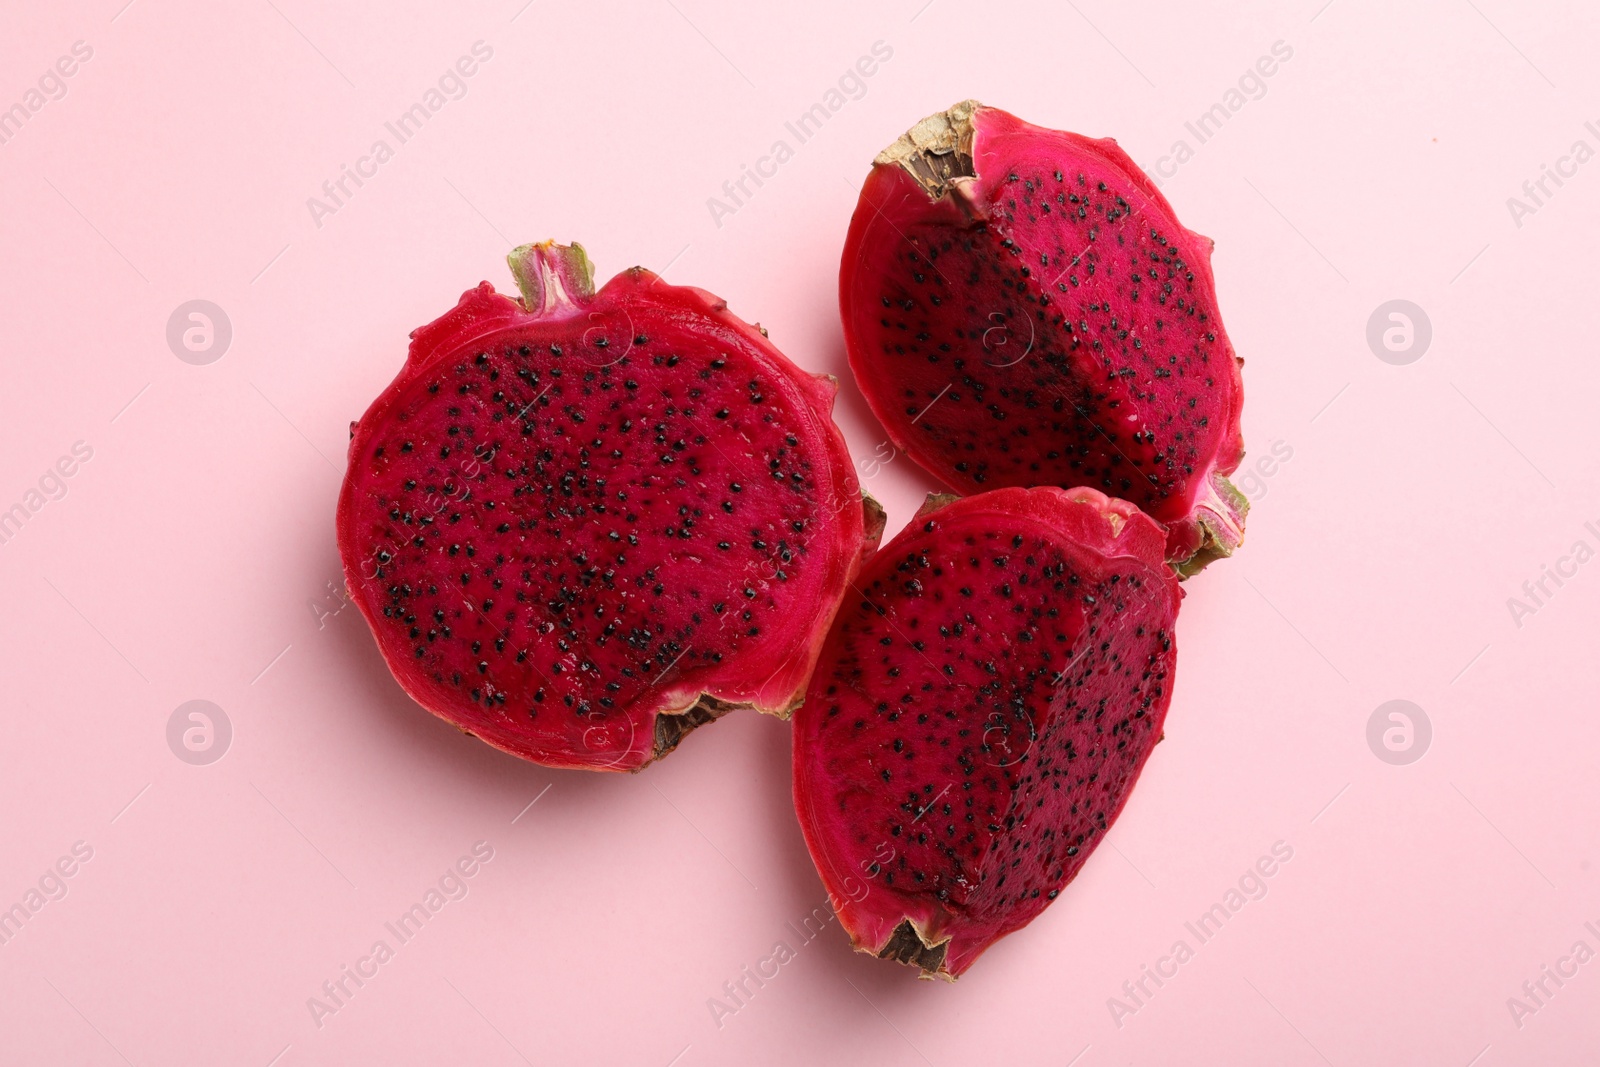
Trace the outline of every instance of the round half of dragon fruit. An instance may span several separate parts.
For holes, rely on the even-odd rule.
[[[965,493],[1007,486],[1089,486],[1131,501],[1168,527],[1168,557],[1187,575],[1241,544],[1247,501],[1226,479],[1242,459],[1242,375],[1218,313],[1208,239],[1185,229],[1154,184],[1113,141],[1036,127],[1000,110],[967,101],[922,120],[876,158],[851,222],[841,267],[841,307],[850,363],[863,391],[896,445],[949,486]]]
[[[1029,923],[1071,882],[1116,818],[1162,731],[1175,669],[1174,627],[1182,591],[1165,559],[1163,529],[1132,505],[1088,488],[1003,488],[965,498],[932,496],[913,522],[869,561],[834,624],[794,726],[794,788],[799,820],[831,901],[858,950],[919,966],[924,976],[957,977],[995,940]]]
[[[336,525],[347,583],[397,681],[423,707],[506,752],[553,766],[634,771],[669,751],[691,730],[743,705],[786,717],[797,703],[840,598],[882,531],[882,512],[860,490],[843,438],[830,416],[837,383],[796,369],[765,337],[704,290],[671,285],[640,267],[625,271],[596,292],[583,248],[547,243],[519,248],[508,257],[523,298],[500,295],[486,282],[463,294],[456,308],[414,333],[405,367],[353,428]]]

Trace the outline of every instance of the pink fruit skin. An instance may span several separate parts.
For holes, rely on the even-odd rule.
[[[858,950],[919,965],[925,977],[959,977],[993,941],[1026,925],[1071,881],[1121,810],[1163,727],[1177,654],[1172,632],[1183,590],[1164,560],[1165,535],[1158,525],[1131,505],[1086,488],[1006,488],[960,499],[931,497],[918,517],[868,562],[837,619],[794,725],[794,789],[799,822],[832,904]]]
[[[1132,501],[1169,528],[1168,557],[1187,574],[1241,543],[1246,501],[1225,478],[1242,460],[1242,377],[1217,309],[1209,239],[1184,229],[1162,193],[1114,141],[1049,130],[971,101],[951,109],[970,132],[971,176],[952,177],[937,198],[900,164],[880,155],[862,189],[841,260],[840,300],[850,363],[864,394],[896,444],[933,475],[964,494],[1010,485],[1087,485]]]
[[[798,698],[842,593],[881,533],[881,512],[863,499],[844,441],[829,415],[837,383],[796,369],[767,339],[703,290],[667,284],[641,267],[625,271],[594,294],[583,252],[546,244],[513,254],[525,301],[501,295],[487,282],[463,294],[456,308],[413,333],[409,357],[397,377],[354,426],[336,522],[346,581],[397,681],[419,705],[498,748],[550,766],[635,771],[671,749],[682,734],[657,737],[657,718],[698,708],[712,718],[740,705],[787,717]],[[448,436],[444,403],[469,407],[463,428],[497,449],[462,469],[434,460],[436,449],[468,438]],[[769,456],[804,480],[793,487],[768,476]],[[740,610],[759,611],[759,636],[731,625]],[[683,451],[647,438],[658,420]],[[761,554],[745,548],[756,528],[773,543]],[[677,506],[680,498],[696,507],[685,524]],[[416,437],[416,449],[397,455],[402,437]],[[539,448],[556,453],[541,476]],[[736,410],[719,420],[713,398]],[[610,476],[603,494],[592,482]]]

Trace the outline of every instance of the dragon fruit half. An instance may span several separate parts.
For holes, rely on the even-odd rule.
[[[803,705],[794,716],[794,791],[804,836],[838,915],[858,950],[919,966],[925,976],[957,977],[995,940],[1029,923],[1070,883],[1118,815],[1161,732],[1172,689],[1176,655],[1173,629],[1183,591],[1164,558],[1165,536],[1160,526],[1130,504],[1087,488],[1004,488],[964,498],[933,496],[909,526],[869,560],[834,624]]]
[[[1133,502],[1168,527],[1168,558],[1186,575],[1241,544],[1247,503],[1226,477],[1242,460],[1240,364],[1221,324],[1210,265],[1212,242],[1184,228],[1153,183],[1114,142],[1049,130],[969,100],[921,121],[876,158],[852,219],[841,266],[841,305],[850,363],[863,391],[896,445],[955,490],[968,493],[1007,486],[1090,486]]]
[[[519,248],[508,257],[523,300],[499,294],[486,282],[464,294],[455,309],[413,333],[408,362],[353,428],[336,525],[347,583],[397,681],[425,708],[506,752],[555,766],[634,771],[671,750],[691,730],[743,705],[787,717],[799,699],[840,599],[882,532],[882,512],[860,490],[843,438],[829,417],[837,383],[799,371],[769,341],[706,291],[671,285],[639,267],[622,273],[596,292],[583,248],[547,243]]]

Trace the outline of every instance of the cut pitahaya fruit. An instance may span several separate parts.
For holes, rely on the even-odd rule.
[[[914,521],[869,561],[836,620],[794,725],[794,795],[806,841],[836,911],[858,950],[918,966],[926,977],[958,977],[993,941],[1029,923],[1072,880],[1118,815],[1162,730],[1176,668],[1174,625],[1183,591],[1165,559],[1163,529],[1131,504],[1086,488],[1006,488],[964,498],[932,496]]]
[[[1114,141],[1036,127],[998,109],[967,101],[924,119],[877,157],[851,222],[841,267],[841,302],[849,359],[860,386],[894,443],[934,475],[964,494],[1007,486],[1090,486],[1131,501],[1168,527],[1168,558],[1186,575],[1242,542],[1247,500],[1226,479],[1242,459],[1240,365],[1221,323],[1210,264],[1212,241],[1183,228],[1164,196]]]
[[[508,257],[523,300],[500,295],[486,282],[465,293],[453,310],[414,333],[406,366],[353,428],[336,526],[346,579],[396,680],[423,707],[506,752],[553,766],[635,771],[669,751],[691,730],[743,705],[786,717],[797,704],[841,596],[882,533],[882,511],[861,491],[841,434],[830,418],[837,382],[802,372],[715,296],[633,268],[596,291],[583,248],[547,243],[519,248]]]

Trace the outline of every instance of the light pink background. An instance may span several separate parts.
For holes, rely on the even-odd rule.
[[[1580,1064],[1600,1045],[1600,961],[1590,961],[1519,1027],[1506,1002],[1600,923],[1594,664],[1600,563],[1589,563],[1518,627],[1505,602],[1596,524],[1594,284],[1600,162],[1587,163],[1518,227],[1505,202],[1600,120],[1600,16],[1583,4],[1484,0],[978,5],[947,0],[769,6],[701,0],[569,5],[556,0],[324,5],[297,0],[9,3],[0,35],[0,108],[12,105],[80,39],[94,54],[0,151],[0,510],[19,502],[79,439],[94,454],[0,551],[5,736],[0,751],[0,908],[19,901],[78,840],[94,854],[0,951],[0,1060],[7,1064],[815,1064]],[[1294,454],[1258,486],[1245,551],[1190,583],[1168,734],[1106,845],[1054,907],[950,987],[851,953],[836,923],[802,948],[790,927],[825,901],[791,812],[786,725],[733,715],[634,778],[554,772],[501,755],[421,712],[390,679],[356,610],[339,610],[332,513],[348,425],[400,365],[407,335],[484,277],[506,287],[508,246],[547,237],[585,242],[603,277],[637,262],[724,296],[803,366],[845,377],[836,417],[863,461],[883,439],[846,372],[835,300],[837,258],[857,185],[874,153],[918,117],[971,95],[1048,125],[1115,137],[1149,169],[1182,137],[1196,152],[1163,185],[1187,224],[1212,236],[1223,314],[1245,366],[1250,461],[1281,440]],[[494,57],[320,229],[306,205],[480,39]],[[338,1012],[315,1023],[308,1004],[479,841],[495,858]],[[747,203],[717,225],[706,205],[878,41],[894,54]],[[1396,297],[1420,304],[1434,327],[1431,348],[1408,367],[1381,363],[1365,341],[1368,316]],[[1367,747],[1368,716],[1396,697],[1425,709],[1434,739],[1420,762],[1391,767]],[[210,366],[180,362],[164,337],[169,314],[198,297],[227,311],[232,347]],[[168,749],[168,716],[192,698],[222,706],[234,730],[224,759],[193,767]],[[1294,857],[1207,945],[1184,930],[1280,839]],[[1184,130],[1280,39],[1294,54],[1206,145]],[[782,939],[799,954],[719,1028],[707,1003]],[[1196,955],[1119,1026],[1107,1002],[1182,937]],[[863,477],[900,527],[931,483],[902,457]]]

